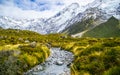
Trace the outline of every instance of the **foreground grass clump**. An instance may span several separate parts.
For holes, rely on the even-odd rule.
[[[116,66],[109,69],[109,70],[104,73],[104,75],[119,75],[120,73],[120,66]]]
[[[49,52],[50,53],[48,48],[46,46],[42,45],[34,47],[34,48],[28,45],[23,46],[25,45],[21,46],[20,45],[20,49],[18,45],[18,50],[1,50],[0,53],[0,59],[1,57],[0,61],[1,59],[0,64],[0,75],[14,75],[23,74],[23,72],[24,72],[36,65],[45,61],[45,59],[49,56]]]

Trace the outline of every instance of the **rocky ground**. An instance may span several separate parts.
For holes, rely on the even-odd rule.
[[[43,63],[39,65],[38,65],[30,70],[26,73],[24,74],[27,75],[70,75],[70,65],[72,62],[74,58],[73,54],[70,52],[62,50],[59,48],[52,48],[50,49],[51,53],[51,54],[47,60]]]

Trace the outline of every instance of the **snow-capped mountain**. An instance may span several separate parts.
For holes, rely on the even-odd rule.
[[[45,32],[44,32],[43,27],[45,23],[45,20],[43,19],[35,19],[29,20],[23,19],[25,20],[19,20],[8,17],[1,16],[0,19],[0,27],[7,29],[9,28],[16,29],[29,30],[41,33],[47,33]]]
[[[91,17],[91,15],[94,19],[98,18],[101,19],[106,20],[112,16],[114,16],[119,19],[120,19],[120,3],[119,5],[120,1],[118,0],[96,0],[91,3],[88,3],[90,4],[84,6],[80,6],[78,3],[74,3],[65,8],[54,16],[47,19],[35,19],[29,20],[23,19],[25,20],[20,20],[8,17],[1,16],[0,19],[0,27],[7,29],[8,28],[18,29],[29,30],[38,32],[42,34],[53,33],[58,33],[60,32],[71,25],[82,20],[83,18],[86,19]]]

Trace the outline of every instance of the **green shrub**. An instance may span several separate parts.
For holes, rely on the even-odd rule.
[[[114,67],[113,67],[108,70],[104,72],[104,75],[120,75],[120,66],[116,66]]]

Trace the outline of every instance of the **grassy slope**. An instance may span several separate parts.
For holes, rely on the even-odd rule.
[[[102,39],[104,38],[99,39],[93,38],[80,38],[82,39],[76,38],[70,38],[68,39],[67,39],[61,42],[62,41],[57,42],[53,42],[52,45],[53,46],[57,47],[61,47],[62,49],[67,50],[73,52],[75,56],[75,60],[73,62],[71,66],[71,75],[119,75],[120,73],[120,38],[110,38]]]
[[[84,37],[119,37],[120,35],[120,21],[116,19],[113,17],[111,17],[108,21],[102,24],[87,32],[82,36]]]
[[[107,39],[101,38],[72,38],[68,36],[66,37],[62,37],[65,35],[60,34],[56,34],[40,35],[34,32],[26,31],[19,31],[18,33],[18,30],[6,30],[2,29],[0,33],[0,36],[2,36],[0,39],[0,46],[2,50],[1,52],[0,50],[0,75],[12,75],[21,74],[25,71],[38,64],[39,63],[43,62],[48,56],[49,55],[49,51],[47,47],[44,45],[47,43],[51,44],[54,47],[60,47],[65,50],[73,52],[75,56],[75,60],[73,62],[71,66],[72,75],[120,75],[120,38],[105,38]],[[29,44],[33,41],[37,41],[37,45],[35,46],[31,46],[31,44]],[[30,42],[28,43],[25,42],[25,40],[29,40]],[[8,46],[12,46],[12,48],[10,47]],[[3,48],[7,47],[6,48],[6,49]],[[21,34],[23,35],[18,35]],[[19,46],[17,45],[20,44]]]
[[[49,55],[50,54],[49,50],[46,45],[42,44],[44,43],[44,41],[40,39],[45,39],[42,37],[45,37],[37,33],[25,30],[20,30],[6,29],[8,30],[4,29],[0,29],[0,75],[22,75],[23,73],[24,72],[36,65],[45,61],[45,60]],[[27,42],[24,41],[28,40],[27,41]]]
[[[91,26],[92,28],[93,20],[91,17],[90,19],[84,20],[73,25],[72,25],[64,30],[63,29],[63,33],[69,34],[69,35],[78,33],[90,28]]]

